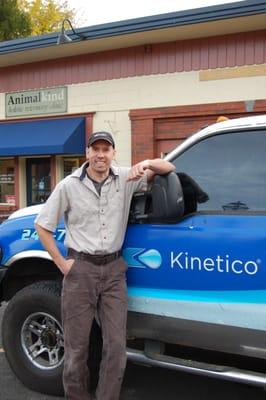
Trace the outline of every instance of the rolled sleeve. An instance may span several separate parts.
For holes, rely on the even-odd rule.
[[[129,167],[120,168],[120,170],[123,174],[123,179],[125,183],[125,187],[128,194],[129,194],[131,200],[131,196],[136,192],[148,191],[148,186],[147,175],[145,174],[139,179],[135,181],[136,180],[127,181],[128,176],[131,168]]]
[[[36,218],[34,222],[36,223],[45,229],[50,230],[48,231],[54,232],[62,216],[68,208],[68,202],[66,190],[62,180],[56,187],[46,202],[44,206]]]
[[[138,180],[133,182],[134,186],[134,192],[137,192],[146,191],[148,187],[147,175],[145,173],[144,176]]]

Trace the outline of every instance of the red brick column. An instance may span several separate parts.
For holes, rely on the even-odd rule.
[[[88,139],[91,134],[93,131],[93,117],[94,113],[89,113],[91,114],[86,115],[85,122],[85,142],[87,148]]]
[[[131,137],[132,153],[132,165],[142,160],[154,158],[154,148],[155,144],[154,135],[154,121],[151,117],[147,119],[132,119],[132,133]]]

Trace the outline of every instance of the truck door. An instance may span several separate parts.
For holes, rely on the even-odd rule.
[[[177,172],[182,172],[190,176],[208,195],[208,200],[198,204],[195,212],[185,216],[181,222],[174,224],[145,224],[129,228],[125,244],[127,259],[130,267],[128,276],[129,292],[135,299],[145,293],[148,298],[173,299],[190,303],[189,309],[183,318],[200,317],[199,301],[204,303],[203,311],[206,319],[206,303],[211,314],[210,303],[215,303],[215,313],[221,304],[228,303],[236,305],[230,319],[236,318],[237,308],[241,303],[266,303],[266,165],[265,160],[266,132],[262,130],[252,131],[230,132],[209,137],[197,142],[171,162],[175,164]],[[219,311],[211,320],[217,322],[220,317]],[[246,311],[242,308],[242,316]]]

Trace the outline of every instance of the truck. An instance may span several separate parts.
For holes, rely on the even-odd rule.
[[[176,171],[164,176],[156,176],[147,192],[135,194],[132,201],[128,226],[122,252],[128,266],[127,278],[128,292],[127,356],[130,361],[265,387],[266,383],[265,361],[266,357],[266,167],[265,159],[266,143],[266,115],[261,115],[230,120],[213,124],[192,135],[165,157],[175,165]],[[64,357],[64,340],[61,320],[60,303],[62,275],[40,242],[34,226],[34,220],[42,205],[37,205],[15,211],[0,227],[0,294],[1,304],[7,302],[2,323],[3,345],[8,362],[17,376],[27,387],[40,392],[55,395],[63,394],[62,377]],[[91,335],[90,358],[89,362],[92,370],[96,370],[101,346],[100,322],[96,316]],[[67,250],[64,245],[65,227],[62,219],[54,233],[60,251],[65,255]]]

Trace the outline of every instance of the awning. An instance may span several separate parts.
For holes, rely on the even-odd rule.
[[[31,121],[24,122],[0,123],[0,156],[15,156],[36,155],[59,154],[75,154],[84,155],[85,151],[85,122],[84,118],[66,118],[62,119],[58,119]]]

